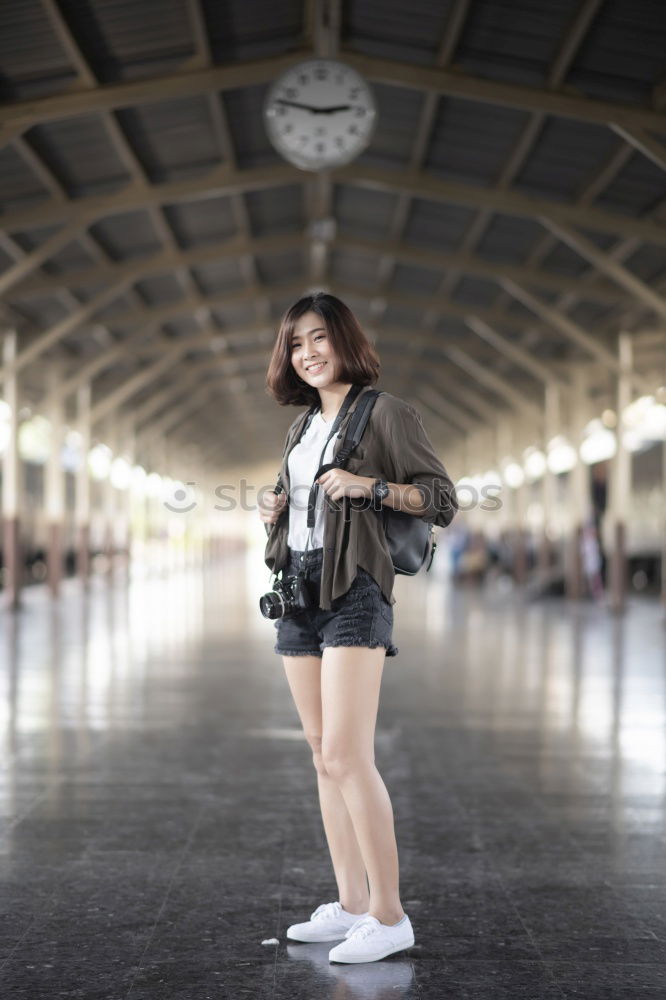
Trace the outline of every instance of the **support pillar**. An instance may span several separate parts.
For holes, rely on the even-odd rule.
[[[631,496],[631,456],[623,440],[625,428],[623,413],[631,401],[633,360],[632,342],[630,333],[621,332],[618,339],[620,370],[617,383],[617,449],[612,468],[610,513],[612,530],[611,555],[609,562],[609,605],[612,612],[621,614],[626,608],[627,572],[626,539],[626,516]]]
[[[546,464],[542,482],[543,526],[538,556],[538,570],[540,576],[546,577],[550,569],[552,549],[552,544],[547,531],[552,521],[555,504],[555,475]],[[548,458],[548,442],[558,434],[560,421],[559,392],[559,386],[553,380],[545,385],[544,441],[543,452]]]
[[[76,473],[76,500],[75,513],[76,535],[76,558],[77,572],[85,588],[89,587],[90,575],[90,475],[88,464],[88,456],[91,444],[91,387],[89,382],[80,386],[77,392],[77,427],[81,440],[81,462]]]
[[[9,420],[9,435],[3,459],[2,502],[3,526],[3,588],[5,592],[5,604],[8,610],[17,610],[21,605],[21,589],[23,581],[23,557],[20,535],[19,509],[22,490],[22,468],[18,447],[18,414],[19,404],[18,375],[13,367],[18,353],[18,340],[16,330],[6,332],[3,343],[3,361],[5,368],[9,373],[4,379],[3,396],[10,409]]]
[[[582,559],[582,543],[584,526],[590,515],[589,470],[580,457],[579,448],[583,438],[583,431],[588,419],[587,396],[587,377],[585,372],[577,368],[572,373],[571,440],[575,444],[578,455],[576,464],[571,471],[571,513],[570,532],[567,541],[567,553],[565,587],[566,597],[577,601],[582,598],[585,592]]]
[[[47,547],[47,580],[50,593],[54,598],[59,595],[63,569],[63,525],[65,513],[65,479],[62,461],[62,447],[64,431],[64,401],[57,391],[61,380],[58,370],[51,368],[48,373],[48,394],[47,413],[50,424],[50,447],[45,472],[45,510],[48,534]]]

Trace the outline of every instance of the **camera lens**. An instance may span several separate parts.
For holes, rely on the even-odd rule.
[[[270,619],[276,619],[282,616],[284,606],[279,594],[273,591],[261,596],[259,600],[260,610],[263,616]]]

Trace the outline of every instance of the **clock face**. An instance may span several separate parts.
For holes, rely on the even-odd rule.
[[[336,60],[314,59],[292,67],[271,85],[263,109],[268,136],[276,149],[286,160],[303,169],[313,170],[346,164],[360,154],[369,143],[376,123],[376,107],[372,93],[366,81],[352,68]]]

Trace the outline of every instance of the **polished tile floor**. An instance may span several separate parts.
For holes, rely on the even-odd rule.
[[[0,996],[113,1000],[236,998],[440,998],[633,1000],[666,996],[666,633],[656,601],[635,599],[621,621],[588,604],[524,603],[503,589],[476,592],[452,587],[443,575],[398,580],[394,638],[401,654],[385,663],[376,742],[376,760],[392,797],[400,855],[402,901],[415,929],[415,947],[381,962],[350,966],[328,964],[328,946],[288,943],[284,929],[336,894],[317,803],[315,776],[273,640],[273,626],[258,613],[257,598],[269,580],[257,549],[216,566],[109,584],[98,578],[86,598],[70,580],[56,606],[40,587],[30,590],[18,615],[0,614],[2,745],[0,893]]]

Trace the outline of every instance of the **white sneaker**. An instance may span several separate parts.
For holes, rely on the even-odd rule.
[[[286,929],[286,936],[293,940],[305,942],[323,942],[337,940],[344,937],[346,933],[356,922],[368,913],[352,914],[343,909],[339,901],[321,904],[313,911],[309,921],[293,924]]]
[[[414,944],[414,936],[411,923],[406,913],[397,925],[385,925],[369,913],[358,919],[345,935],[345,940],[330,950],[329,961],[356,963],[375,961],[394,953],[410,947]]]

